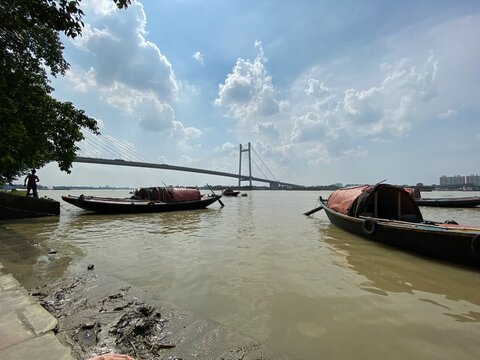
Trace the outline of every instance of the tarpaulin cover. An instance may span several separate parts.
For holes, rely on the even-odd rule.
[[[135,197],[142,200],[149,200],[167,202],[196,201],[201,199],[201,195],[199,189],[185,188],[163,187],[151,187],[147,188],[143,188],[139,189],[134,192]]]
[[[348,214],[348,211],[354,201],[359,197],[361,193],[373,187],[365,184],[364,186],[354,187],[355,188],[340,189],[335,191],[330,195],[328,199],[327,206],[332,209],[343,214]]]
[[[167,187],[167,190],[170,195],[172,199],[172,201],[190,201],[199,200],[201,199],[201,195],[199,190],[197,189],[183,188],[172,188],[168,189]]]
[[[415,199],[419,199],[421,198],[421,194],[419,189],[417,188],[405,188],[406,191]]]
[[[402,187],[386,184],[379,184],[375,185],[367,185],[351,188],[335,190],[328,199],[327,206],[336,211],[346,215],[357,217],[363,214],[371,214],[376,217],[382,218],[399,220],[406,219],[410,221],[422,221],[422,216],[420,211],[412,196]]]

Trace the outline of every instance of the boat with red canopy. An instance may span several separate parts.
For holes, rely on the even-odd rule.
[[[188,188],[160,187],[149,187],[135,190],[132,197],[128,198],[114,198],[82,195],[78,196],[67,195],[62,197],[63,200],[80,208],[90,211],[107,214],[130,213],[140,213],[163,212],[185,210],[189,210],[205,208],[217,201],[223,206],[220,199],[222,195],[202,195],[198,189]]]
[[[335,190],[326,201],[320,197],[320,202],[332,224],[344,230],[362,237],[426,256],[476,267],[480,267],[480,227],[475,227],[460,225],[453,221],[449,220],[444,223],[424,220],[418,206],[411,194],[402,187],[386,184],[378,184]]]

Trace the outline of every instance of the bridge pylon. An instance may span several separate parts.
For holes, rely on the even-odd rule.
[[[252,187],[252,181],[251,160],[251,145],[249,141],[248,143],[248,148],[243,148],[242,144],[239,145],[240,149],[239,154],[239,167],[238,182],[238,186],[241,187],[241,182],[244,181],[249,181],[249,186]],[[243,152],[248,152],[248,166],[249,172],[248,177],[242,176],[242,156]]]

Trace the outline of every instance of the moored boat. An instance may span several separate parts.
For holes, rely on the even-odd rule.
[[[439,259],[472,266],[480,267],[480,227],[473,227],[460,225],[452,221],[447,221],[443,223],[424,220],[419,208],[412,196],[402,187],[385,184],[377,184],[337,190],[330,195],[327,202],[320,197],[321,204],[332,224],[351,233],[376,241],[422,255]]]
[[[67,195],[62,196],[63,200],[80,208],[90,211],[107,214],[130,213],[144,213],[163,212],[199,209],[205,208],[217,201],[223,206],[220,200],[221,195],[201,195],[199,189],[164,187],[149,187],[135,190],[133,196],[129,198],[114,198],[82,195],[78,196]]]
[[[425,198],[421,197],[421,193],[419,189],[409,188],[405,188],[414,198],[417,205],[422,206],[439,207],[462,208],[468,208],[475,207],[480,205],[480,197],[476,196],[470,197],[454,197],[432,198]]]
[[[240,191],[235,191],[231,188],[227,188],[222,191],[222,194],[225,196],[231,196],[235,197],[239,195]]]
[[[480,205],[480,197],[460,197],[458,198],[425,198],[415,199],[417,205],[422,206],[442,207],[459,208],[469,208],[476,207]]]

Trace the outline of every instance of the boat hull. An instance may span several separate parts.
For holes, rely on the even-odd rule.
[[[344,230],[362,237],[424,256],[470,266],[480,267],[480,228],[470,228],[457,225],[440,224],[427,222],[419,223],[360,217],[353,217],[339,213],[331,209],[322,201],[323,207],[332,224]]]
[[[225,189],[222,193],[223,196],[237,197],[240,193],[240,191],[226,190]]]
[[[425,198],[415,199],[418,206],[443,207],[460,208],[464,208],[475,207],[480,205],[480,197],[467,197],[463,198]]]
[[[67,202],[82,209],[99,213],[108,214],[141,213],[148,213],[165,212],[200,209],[205,208],[210,205],[219,200],[222,197],[218,195],[208,196],[199,200],[175,202],[145,201],[132,199],[106,198],[87,196],[69,196],[62,196],[62,199]]]
[[[236,197],[239,195],[239,192],[234,192],[230,193],[223,193],[223,196]]]

